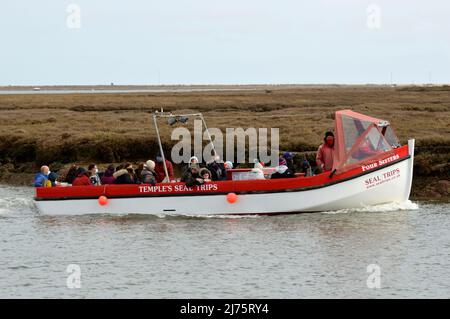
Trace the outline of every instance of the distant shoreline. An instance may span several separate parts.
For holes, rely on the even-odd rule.
[[[0,86],[0,94],[75,94],[79,93],[83,94],[102,93],[150,93],[194,92],[235,91],[247,91],[273,89],[287,89],[338,88],[349,88],[353,87],[357,88],[384,87],[434,87],[449,86],[445,84],[331,84],[315,84],[310,84],[216,84],[206,85],[202,84],[194,85],[135,85],[47,85],[37,86],[27,85],[23,86],[19,85]]]

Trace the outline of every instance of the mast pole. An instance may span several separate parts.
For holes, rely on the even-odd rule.
[[[205,126],[205,129],[209,140],[212,146],[213,152],[215,157],[217,154],[217,153],[210,134],[207,126],[202,113],[199,113],[200,116],[204,126]]]
[[[153,113],[153,118],[158,140],[160,151],[162,157],[164,169],[166,177],[167,182],[169,182],[169,176],[166,163],[165,157],[164,153],[160,136],[159,129],[157,123],[156,116],[156,112],[154,115]]]

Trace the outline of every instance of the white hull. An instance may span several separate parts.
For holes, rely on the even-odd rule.
[[[302,212],[312,212],[359,208],[368,206],[393,202],[402,202],[408,200],[412,181],[414,140],[409,141],[410,158],[367,174],[328,186],[309,190],[278,192],[259,194],[240,194],[237,201],[233,204],[228,203],[225,195],[182,196],[121,198],[110,199],[107,205],[101,207],[96,199],[35,201],[38,209],[46,215],[114,214],[192,215],[199,216],[203,215],[293,213]]]

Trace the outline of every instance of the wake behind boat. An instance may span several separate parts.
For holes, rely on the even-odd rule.
[[[298,174],[293,178],[254,180],[244,180],[240,178],[248,169],[231,169],[227,171],[227,180],[207,182],[202,185],[189,187],[183,182],[151,184],[54,187],[36,187],[35,203],[41,213],[48,215],[113,214],[155,214],[180,215],[269,214],[311,212],[358,208],[393,202],[402,202],[408,200],[411,188],[413,172],[414,140],[409,140],[407,145],[401,145],[389,122],[347,110],[335,112],[335,141],[333,170],[313,176],[305,176]],[[265,168],[265,173],[269,174],[271,168]]]

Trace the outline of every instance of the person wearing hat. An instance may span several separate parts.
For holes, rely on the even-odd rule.
[[[275,167],[275,172],[271,174],[270,178],[272,179],[289,178],[295,177],[295,175],[293,171],[289,169],[287,165],[286,166],[287,162],[284,158],[285,157],[281,157],[279,160],[279,165]]]
[[[334,135],[331,131],[327,131],[325,134],[324,141],[319,147],[317,152],[316,159],[317,166],[323,170],[321,171],[331,171],[333,167],[333,161],[334,161],[333,157],[334,151]]]
[[[265,178],[263,168],[265,167],[259,161],[255,160],[254,168],[249,172],[249,179],[254,180],[264,180]]]
[[[144,163],[143,168],[140,175],[141,181],[144,184],[149,184],[154,185],[156,184],[155,161],[149,160]]]
[[[200,176],[203,180],[203,182],[211,182],[211,172],[206,168],[202,168],[199,173]]]
[[[290,152],[284,152],[280,159],[281,161],[281,158],[285,160],[286,162],[286,164],[285,164],[291,171],[295,173],[294,157],[292,153]]]

